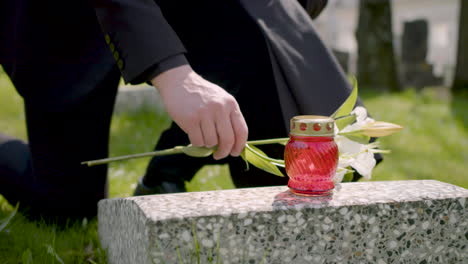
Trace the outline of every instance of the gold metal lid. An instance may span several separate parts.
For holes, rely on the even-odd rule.
[[[293,117],[290,121],[290,134],[297,136],[334,136],[334,120],[331,118],[326,116],[308,115],[297,116]]]

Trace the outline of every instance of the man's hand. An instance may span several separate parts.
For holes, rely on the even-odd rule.
[[[189,137],[191,144],[195,146],[199,146],[212,147],[218,145],[217,151],[213,155],[215,159],[219,159],[224,158],[230,154],[233,156],[239,156],[246,143],[248,134],[248,129],[246,123],[235,98],[219,86],[204,79],[192,70],[188,64],[168,70],[157,76],[151,81],[153,85],[159,89],[163,101],[170,116]]]

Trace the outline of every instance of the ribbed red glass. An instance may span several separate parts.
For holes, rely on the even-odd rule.
[[[300,195],[313,196],[327,196],[331,194],[334,187],[333,178],[335,174],[338,162],[338,148],[333,137],[301,136],[290,135],[290,139],[286,145],[284,158],[285,160],[286,172],[289,178],[288,186],[292,192]]]

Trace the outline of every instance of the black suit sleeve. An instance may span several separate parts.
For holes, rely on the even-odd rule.
[[[121,71],[124,79],[128,83],[137,83],[148,81],[148,77],[153,74],[147,74],[161,62],[175,56],[186,52],[185,48],[173,30],[165,19],[158,5],[152,0],[93,0],[96,14],[102,29],[105,35],[105,39],[116,61],[117,65]]]
[[[143,81],[141,82],[146,81],[149,85],[153,84],[150,82],[153,78],[166,71],[176,67],[189,64],[184,54],[177,54],[159,62],[146,70],[136,81],[138,83],[140,78]]]

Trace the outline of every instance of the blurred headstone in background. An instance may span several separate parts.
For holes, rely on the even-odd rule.
[[[392,27],[392,12],[390,0],[361,0],[359,3],[359,17],[356,34],[358,45],[358,68],[357,77],[361,87],[365,87],[382,91],[396,91],[401,90],[395,62]]]
[[[156,88],[148,85],[143,84],[134,86],[132,85],[124,85],[120,86],[118,92],[114,108],[114,113],[130,112],[139,111],[143,109],[150,111],[157,112],[161,112],[165,111],[165,109],[161,98]]]
[[[427,54],[425,60],[432,68],[433,75],[443,77],[443,86],[452,86],[457,58],[457,36],[467,37],[468,33],[459,33],[459,19],[460,5],[468,5],[468,0],[390,0],[391,13],[392,18],[393,41],[397,70],[403,80],[402,61],[402,42],[405,22],[422,19],[426,20],[428,25]],[[313,22],[320,36],[331,49],[349,53],[348,73],[357,75],[358,46],[355,33],[358,29],[359,9],[359,0],[329,0],[327,6],[321,15]],[[459,45],[463,49],[468,49],[467,40],[465,37]],[[457,72],[468,74],[467,65]],[[468,58],[460,58],[457,60],[468,64]],[[468,26],[466,19],[461,24]],[[466,74],[464,79],[468,81],[468,77]]]
[[[425,61],[428,49],[428,25],[427,20],[423,19],[419,19],[413,21],[405,22],[402,40],[402,61],[406,63],[414,63],[421,62]]]
[[[434,76],[433,71],[433,66],[427,62],[426,58],[428,51],[428,43],[429,29],[427,20],[423,19],[417,19],[419,20],[409,21],[404,23],[403,35],[401,43],[401,66],[402,78],[405,86],[414,87],[418,89],[428,86],[442,85],[443,81],[442,78]]]
[[[468,0],[461,0],[461,4],[459,20],[459,27],[457,57],[457,61],[454,80],[452,88],[453,92],[468,91]]]

